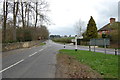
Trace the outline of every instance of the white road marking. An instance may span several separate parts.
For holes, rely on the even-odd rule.
[[[9,69],[10,68],[11,68],[20,63],[24,61],[24,59],[21,60],[10,66],[0,71],[0,73],[1,73]]]
[[[36,52],[30,55],[28,56],[30,57],[38,53],[39,52]],[[41,51],[45,49],[40,49],[42,50],[38,50]]]
[[[38,50],[41,51],[45,49],[40,49],[42,50]]]
[[[15,63],[16,63],[0,71],[1,74],[3,72],[15,66],[16,65],[24,61],[24,59],[23,59]],[[30,58],[32,56],[38,53],[38,52],[36,52],[30,55],[29,55]],[[38,51],[41,51],[44,50],[45,48]],[[47,48],[47,47],[46,47]]]
[[[36,52],[34,53],[28,56],[30,57],[36,54],[38,52]]]

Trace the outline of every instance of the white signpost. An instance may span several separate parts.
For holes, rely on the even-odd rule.
[[[77,51],[77,34],[75,37],[75,51]]]

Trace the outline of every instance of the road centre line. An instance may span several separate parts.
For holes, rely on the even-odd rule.
[[[40,49],[42,50],[38,50],[41,51],[45,49]]]
[[[38,53],[39,52],[36,52],[34,53],[28,56],[30,57]],[[45,49],[43,49],[38,50],[41,51]]]
[[[36,54],[38,52],[36,52],[34,53],[28,56],[30,57]]]
[[[1,74],[3,72],[17,65],[18,64],[24,61],[25,59],[23,59],[17,62],[12,65],[0,71]],[[30,57],[38,53],[38,52],[36,52],[28,56]],[[45,48],[38,51],[41,51],[44,50]],[[46,47],[47,48],[47,47]]]
[[[1,73],[11,68],[20,63],[24,61],[24,59],[21,60],[10,66],[0,71],[0,73]]]

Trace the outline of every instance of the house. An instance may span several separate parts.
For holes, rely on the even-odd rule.
[[[100,35],[102,37],[103,34],[110,34],[114,29],[112,26],[112,24],[119,23],[117,22],[116,22],[115,18],[110,18],[110,23],[107,24],[98,30],[99,37]]]

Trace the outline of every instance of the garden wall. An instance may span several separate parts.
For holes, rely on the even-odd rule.
[[[24,48],[28,48],[41,43],[45,40],[40,40],[36,41],[22,42],[10,43],[6,43],[2,44],[2,51],[7,51],[15,49]]]

